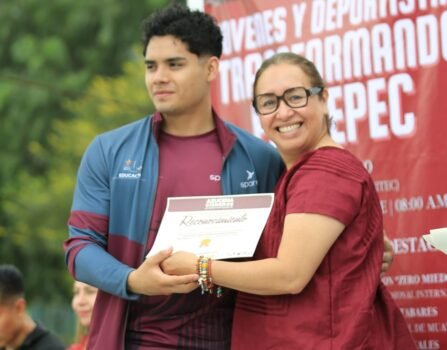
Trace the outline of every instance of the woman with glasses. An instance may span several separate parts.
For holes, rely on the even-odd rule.
[[[239,262],[216,261],[183,252],[176,253],[162,264],[166,273],[187,274],[198,268],[203,290],[212,290],[214,285],[239,290],[233,324],[232,349],[415,349],[415,345],[401,313],[380,279],[380,264],[383,252],[383,230],[380,203],[372,180],[360,161],[331,138],[329,113],[327,105],[328,91],[314,64],[303,57],[290,53],[280,53],[265,61],[255,76],[253,105],[259,116],[265,135],[275,143],[287,168],[276,187],[274,205],[255,254],[255,261]]]

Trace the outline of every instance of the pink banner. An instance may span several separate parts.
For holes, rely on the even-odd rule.
[[[395,258],[392,268],[383,280],[400,306],[420,349],[447,349],[447,256],[428,245],[422,238],[430,229],[447,226],[447,150],[444,137],[447,130],[447,58],[447,0],[425,0],[413,1],[391,0],[335,0],[293,1],[247,0],[241,1],[209,0],[204,9],[217,19],[224,34],[224,52],[221,63],[220,76],[214,87],[214,104],[219,114],[225,118],[261,137],[262,133],[256,115],[251,107],[253,77],[256,70],[264,59],[279,51],[290,51],[304,55],[316,63],[329,88],[331,114],[335,122],[332,134],[335,140],[345,146],[360,158],[373,177],[381,200],[385,229],[393,243]]]

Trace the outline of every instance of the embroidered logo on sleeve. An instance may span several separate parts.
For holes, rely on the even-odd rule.
[[[258,185],[258,182],[255,175],[255,171],[246,170],[247,178],[246,176],[246,181],[244,181],[240,182],[240,184],[241,188],[246,188],[253,187]]]

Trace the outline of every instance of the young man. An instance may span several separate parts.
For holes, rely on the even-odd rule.
[[[211,103],[210,84],[217,76],[222,47],[222,35],[218,26],[208,14],[173,5],[150,17],[144,28],[144,48],[147,90],[157,110],[155,114],[120,128],[98,136],[87,149],[80,166],[69,223],[69,239],[65,242],[66,261],[70,271],[76,279],[99,288],[90,330],[89,349],[229,349],[235,293],[225,290],[221,299],[211,295],[200,295],[195,275],[181,276],[168,276],[160,268],[160,264],[171,252],[165,251],[144,259],[155,239],[168,197],[272,192],[283,166],[276,150],[268,144],[219,118],[213,110]],[[251,175],[247,186],[247,174]]]
[[[23,278],[21,272],[15,267],[11,265],[0,265],[0,350],[62,350],[66,348],[58,338],[34,322],[26,310],[26,301],[24,298],[24,293]]]
[[[175,5],[158,13],[146,22],[144,48],[147,90],[157,110],[156,114],[97,137],[87,149],[80,166],[69,225],[70,236],[65,245],[67,265],[75,278],[99,288],[90,331],[89,349],[164,349],[168,348],[211,349],[229,349],[234,300],[234,293],[226,290],[220,299],[213,295],[201,295],[195,276],[167,276],[161,270],[158,264],[171,253],[162,252],[150,258],[144,259],[153,244],[169,196],[240,194],[271,192],[283,166],[275,148],[240,129],[221,120],[214,112],[211,105],[210,84],[217,76],[222,47],[222,37],[219,27],[209,15]],[[247,173],[252,177],[247,186]]]

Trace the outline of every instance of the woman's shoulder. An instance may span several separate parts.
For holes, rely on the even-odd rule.
[[[334,184],[341,180],[359,184],[370,183],[371,177],[361,161],[354,155],[346,149],[335,147],[323,147],[308,153],[301,158],[292,168],[287,171],[284,182],[288,182],[305,178],[317,179],[321,181],[330,182]]]
[[[327,146],[315,150],[309,154],[309,159],[314,159],[324,160],[330,162],[338,162],[336,163],[342,162],[353,163],[357,165],[361,164],[360,160],[353,154],[348,150],[344,148],[340,147]]]
[[[312,168],[340,174],[346,173],[349,174],[354,174],[360,177],[368,176],[368,174],[362,162],[354,155],[349,151],[343,148],[335,147],[323,147],[307,154],[303,159],[301,163],[302,167]]]

